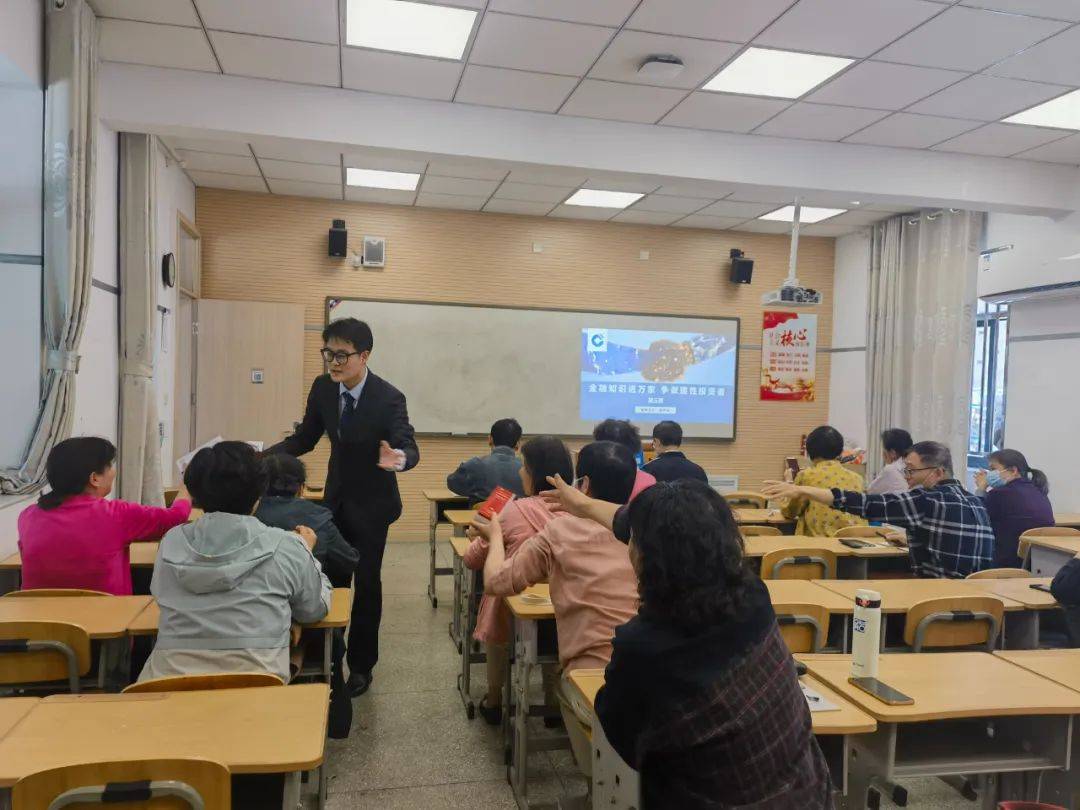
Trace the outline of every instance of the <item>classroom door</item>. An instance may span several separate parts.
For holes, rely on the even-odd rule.
[[[303,377],[304,308],[299,304],[217,300],[204,298],[196,302],[195,447],[219,435],[228,439],[264,442],[268,446],[289,433],[304,404]]]

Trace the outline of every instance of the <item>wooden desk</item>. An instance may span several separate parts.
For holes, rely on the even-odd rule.
[[[305,485],[303,489],[301,497],[304,499],[317,502],[322,502],[325,492],[325,485],[315,487],[313,486]]]
[[[9,734],[41,699],[34,697],[5,697],[0,700],[0,741]]]
[[[129,627],[139,613],[145,609],[151,600],[150,596],[87,596],[83,597],[17,597],[0,598],[0,621],[51,621],[75,624],[85,629],[92,640],[106,640],[124,637]]]
[[[739,525],[770,525],[781,526],[794,525],[795,521],[785,518],[779,509],[737,508],[733,508],[733,513]]]
[[[457,494],[446,488],[423,489],[422,494],[429,503],[429,573],[428,596],[433,608],[437,607],[438,602],[436,592],[436,576],[452,575],[452,568],[444,567],[438,567],[436,563],[436,537],[438,524],[443,521],[446,511],[450,508],[456,506],[463,507],[468,505],[468,498]]]
[[[1045,610],[1059,607],[1057,600],[1049,593],[1031,588],[1032,584],[1050,585],[1051,577],[1032,577],[1026,578],[992,579],[975,579],[965,580],[968,584],[981,589],[992,595],[1004,598],[1020,604],[1028,610]]]
[[[1054,513],[1055,525],[1062,527],[1076,528],[1080,529],[1080,513],[1063,513]]]
[[[994,807],[1003,798],[1020,798],[1000,795],[997,774],[1009,772],[1043,772],[1044,777],[1069,765],[1068,747],[1074,714],[1080,713],[1080,694],[1014,665],[999,656],[982,653],[882,654],[878,679],[913,698],[913,705],[889,706],[848,683],[851,661],[848,655],[796,656],[805,662],[812,674],[879,722],[875,733],[851,737],[853,755],[850,759],[848,806],[863,807],[872,780],[892,782],[903,777],[984,775],[983,808]]]
[[[825,581],[813,580],[764,580],[773,604],[813,604],[822,606],[831,614],[853,614],[853,601],[821,585]]]
[[[20,589],[21,583],[21,572],[22,562],[20,553],[16,552],[0,561],[0,595]],[[159,545],[159,541],[142,541],[129,544],[129,560],[132,568],[153,568],[157,556]]]
[[[770,552],[781,549],[820,548],[832,551],[838,558],[838,577],[848,579],[867,579],[870,574],[870,562],[876,560],[893,560],[908,557],[907,547],[892,545],[883,540],[871,538],[855,538],[871,544],[861,548],[852,548],[840,542],[839,538],[796,535],[780,536],[754,536],[743,538],[746,557],[759,558]]]
[[[148,694],[54,696],[40,701],[0,744],[0,788],[10,788],[20,777],[41,770],[94,760],[197,758],[222,762],[234,773],[288,773],[283,807],[292,810],[299,804],[299,772],[321,767],[323,760],[330,687],[322,683],[295,686]],[[320,807],[325,799],[325,782],[320,769]]]
[[[978,580],[920,579],[891,580],[816,580],[818,585],[840,595],[850,601],[854,600],[855,592],[860,589],[868,589],[880,592],[882,599],[882,612],[886,614],[905,614],[916,603],[929,599],[949,597],[985,596],[988,592],[975,584]],[[1008,598],[1000,597],[1007,610],[1024,610],[1023,605]]]
[[[457,681],[458,691],[469,719],[474,719],[476,708],[471,696],[471,664],[486,662],[486,656],[480,644],[473,639],[480,604],[483,594],[483,570],[474,571],[465,566],[463,558],[471,541],[461,536],[453,536],[449,539],[453,552],[452,568],[453,574],[453,595],[452,614],[449,633],[457,648],[460,658],[460,666]]]
[[[464,509],[447,509],[444,513],[447,521],[452,525],[454,536],[464,537],[467,529],[476,515],[476,510]]]
[[[466,569],[462,560],[470,542],[466,537],[452,536],[449,540],[452,551],[452,559],[451,570],[453,578],[452,583],[451,621],[449,627],[449,635],[460,653],[461,649],[462,629],[464,618],[464,601]]]
[[[1028,566],[1034,576],[1047,577],[1053,577],[1060,569],[1080,552],[1080,537],[1072,536],[1046,536],[1025,538],[1030,548],[1027,560]]]

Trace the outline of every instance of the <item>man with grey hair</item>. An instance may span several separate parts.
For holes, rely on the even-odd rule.
[[[907,528],[912,569],[916,576],[936,578],[961,578],[992,565],[995,538],[986,509],[981,499],[967,492],[954,477],[950,451],[943,443],[927,441],[914,444],[906,455],[903,473],[909,488],[908,492],[889,494],[873,494],[793,485],[781,482],[766,482],[762,492],[769,498],[802,496],[816,502],[875,521],[879,521]]]

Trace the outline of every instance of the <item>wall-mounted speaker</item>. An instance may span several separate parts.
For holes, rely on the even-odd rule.
[[[734,248],[730,250],[731,264],[730,279],[732,283],[745,284],[751,284],[753,268],[754,263],[752,259],[745,258],[742,251]]]
[[[329,250],[328,255],[331,257],[345,257],[347,253],[347,235],[346,224],[344,220],[336,219],[332,221],[332,226],[329,231]]]

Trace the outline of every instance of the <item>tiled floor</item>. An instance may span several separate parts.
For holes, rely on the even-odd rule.
[[[460,660],[447,632],[450,619],[451,578],[439,577],[439,608],[433,611],[427,598],[427,545],[423,543],[393,543],[387,549],[383,570],[384,604],[380,657],[371,691],[354,702],[355,719],[349,740],[327,740],[329,810],[457,810],[496,810],[516,807],[506,780],[499,734],[480,719],[468,720],[455,687]],[[530,799],[550,808],[559,794],[580,795],[586,788],[566,750],[531,756]],[[938,780],[906,780],[912,810],[939,810],[975,807]],[[483,691],[483,666],[474,667],[473,692],[477,700]],[[440,542],[441,564],[449,565],[449,543]],[[883,798],[883,809],[896,806]]]

